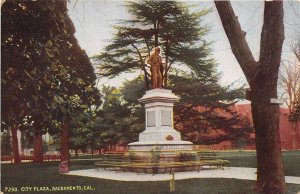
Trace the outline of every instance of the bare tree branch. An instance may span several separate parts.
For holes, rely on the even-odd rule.
[[[258,69],[258,65],[254,58],[247,42],[245,38],[246,34],[241,28],[238,18],[235,14],[233,10],[229,1],[215,1],[215,4],[221,20],[225,31],[230,43],[232,51],[239,63],[244,73],[249,84],[251,84],[251,82],[254,78]]]

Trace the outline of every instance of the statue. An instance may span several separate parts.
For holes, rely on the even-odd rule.
[[[162,88],[162,76],[161,72],[162,64],[162,57],[160,55],[160,49],[159,47],[155,47],[154,50],[154,52],[150,54],[149,58],[146,61],[147,63],[151,65],[151,70],[152,84],[152,88]]]

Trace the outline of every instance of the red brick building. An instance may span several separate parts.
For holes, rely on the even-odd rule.
[[[280,108],[280,121],[279,126],[281,141],[282,149],[287,150],[291,150],[300,149],[300,122],[294,123],[288,121],[288,116],[289,112],[287,108]],[[220,150],[235,149],[239,149],[238,147],[233,144],[229,140],[218,144],[201,146],[201,145],[195,147],[198,147],[198,149],[213,149]],[[247,118],[252,122],[251,105],[249,104],[236,104],[235,107],[236,111]],[[244,149],[255,149],[255,147],[254,142],[253,144],[247,145],[244,146]],[[255,135],[253,135],[254,139]]]

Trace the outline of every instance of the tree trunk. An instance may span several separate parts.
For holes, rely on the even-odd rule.
[[[162,73],[163,77],[163,85],[165,89],[167,86],[167,81],[168,77],[167,75],[168,71],[169,55],[169,41],[167,38],[166,43],[165,58],[165,67]]]
[[[37,163],[39,164],[43,163],[43,156],[42,139],[42,135],[41,131],[37,128],[35,128],[34,141],[34,148],[33,159],[33,163]]]
[[[147,90],[151,89],[150,88],[149,82],[149,78],[148,78],[146,69],[142,70],[144,71],[144,76],[146,77],[144,77],[146,89]],[[152,71],[151,74],[152,76]]]
[[[61,162],[65,162],[65,161],[69,162],[70,158],[69,149],[69,120],[67,120],[64,124],[63,128],[61,132],[61,144],[60,148],[61,156]]]
[[[156,22],[155,20],[154,27],[154,31],[155,35],[154,33],[155,41],[155,45],[153,46],[158,47],[158,43],[159,29],[159,20],[157,20]]]
[[[229,1],[214,1],[225,31],[230,43],[232,51],[243,71],[250,86],[251,91],[251,102],[253,121],[256,133],[257,169],[257,191],[269,194],[276,193],[284,193],[285,185],[285,181],[282,160],[279,127],[279,105],[271,103],[270,98],[277,98],[277,87],[278,73],[280,64],[282,48],[284,37],[283,14],[283,1],[265,2],[264,19],[261,36],[259,61],[257,63],[255,60],[245,38],[246,34],[242,29],[237,17],[234,12]]]
[[[93,159],[94,153],[94,142],[92,142],[91,150],[92,149],[91,151],[92,157]]]
[[[252,108],[253,122],[256,133],[256,137],[255,139],[256,143],[257,161],[257,183],[256,187],[257,191],[270,194],[273,193],[284,193],[284,184],[285,186],[284,174],[281,151],[281,143],[279,129],[279,104],[270,104],[270,97],[276,97],[277,92],[275,88],[276,84],[267,84],[271,82],[270,77],[265,76],[261,76],[261,79],[256,79],[256,86],[251,88],[256,95],[253,96],[251,106]],[[274,79],[272,83],[276,82]]]
[[[78,157],[78,150],[79,149],[75,148],[75,157]]]
[[[13,127],[11,127],[12,140],[13,154],[14,159],[14,163],[17,164],[21,163],[20,157],[19,154],[18,143],[17,132],[18,128],[17,125],[13,125]]]
[[[298,123],[299,122],[290,122],[290,130],[292,141],[292,149],[295,150],[298,148],[298,141],[300,141],[300,140],[297,139]]]

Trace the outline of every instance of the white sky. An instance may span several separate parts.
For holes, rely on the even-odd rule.
[[[129,18],[130,16],[124,6],[125,2],[120,0],[116,1],[108,0],[71,0],[68,5],[70,17],[74,23],[76,30],[75,35],[79,42],[81,47],[85,50],[90,57],[101,52],[104,47],[109,43],[106,41],[111,39],[114,32],[112,25],[116,24],[116,20]],[[246,83],[245,78],[236,60],[231,51],[230,46],[213,2],[205,1],[192,1],[193,4],[197,5],[199,9],[208,8],[213,8],[213,11],[205,17],[203,24],[207,24],[211,26],[211,30],[206,37],[206,39],[214,42],[211,46],[213,51],[213,56],[218,64],[218,71],[222,73],[222,78],[220,82],[225,86],[239,79],[242,83]],[[232,6],[241,24],[243,30],[247,33],[246,38],[256,60],[259,56],[259,51],[260,35],[262,26],[264,1],[233,1]],[[284,2],[285,20],[285,41],[283,49],[282,57],[285,61],[290,59],[290,52],[288,48],[288,44],[292,39],[298,35],[300,26],[300,1],[290,1]],[[110,80],[101,78],[100,83],[109,84],[113,86],[120,86],[124,79],[131,79],[133,75],[123,74],[117,78]]]

